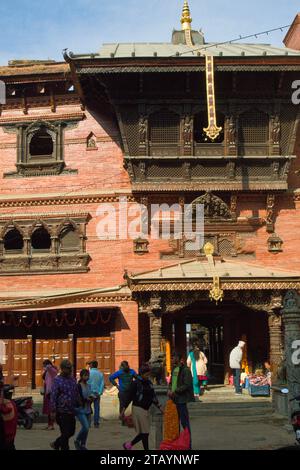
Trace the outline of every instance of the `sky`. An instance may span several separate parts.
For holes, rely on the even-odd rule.
[[[0,0],[0,65],[6,65],[9,59],[47,59],[62,60],[62,49],[67,48],[75,53],[98,52],[102,43],[117,42],[169,42],[173,28],[180,29],[180,17],[184,0],[10,0]],[[300,0],[250,0],[189,0],[193,21],[193,29],[202,28],[207,42],[220,42],[282,26],[291,24],[295,16],[300,10]],[[248,42],[260,42],[280,46],[287,30],[248,40]]]

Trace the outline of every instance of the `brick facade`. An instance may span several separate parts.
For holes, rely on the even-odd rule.
[[[109,288],[124,284],[124,271],[138,273],[166,266],[175,262],[162,258],[161,253],[173,253],[167,240],[150,240],[149,252],[141,256],[134,253],[132,240],[100,241],[97,236],[97,225],[99,221],[97,211],[101,203],[110,202],[118,209],[117,199],[121,194],[134,199],[128,174],[123,165],[123,158],[118,127],[112,118],[97,115],[88,109],[83,110],[78,97],[70,104],[58,104],[54,114],[49,105],[30,108],[25,116],[21,107],[4,107],[0,117],[0,150],[1,154],[0,169],[0,217],[6,217],[10,219],[32,215],[54,214],[89,213],[91,218],[87,226],[87,236],[86,249],[91,258],[88,273],[68,274],[0,275],[0,288],[4,291],[29,291],[77,288],[78,289]],[[77,173],[38,177],[5,177],[6,173],[12,172],[16,170],[17,140],[16,133],[7,132],[5,125],[14,120],[64,119],[71,114],[81,114],[82,118],[76,125],[65,131],[64,149],[66,168],[79,171]],[[267,241],[269,237],[265,226],[261,226],[253,233],[244,238],[241,259],[248,263],[271,266],[300,272],[300,254],[298,248],[300,225],[300,195],[295,197],[295,191],[299,186],[299,177],[294,172],[300,169],[300,135],[296,147],[297,160],[293,164],[290,172],[289,191],[284,194],[278,194],[275,205],[276,218],[275,231],[283,241],[283,251],[275,255],[269,252]],[[147,318],[139,316],[137,303],[133,301],[123,302],[118,301],[114,306],[119,309],[114,336],[115,346],[114,356],[116,366],[124,359],[128,359],[133,367],[137,368],[140,360],[149,357]],[[266,216],[266,194],[256,193],[249,197],[244,194],[238,195],[237,211],[240,218],[254,214],[264,220]],[[88,148],[87,139],[92,133],[96,141],[96,148]],[[71,302],[65,305],[68,309],[77,308],[77,304]],[[176,197],[168,195],[168,199],[177,202]],[[161,196],[159,201],[164,202],[165,198]]]

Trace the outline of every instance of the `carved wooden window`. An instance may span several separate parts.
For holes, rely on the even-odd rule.
[[[21,125],[18,129],[18,142],[17,173],[21,176],[31,176],[54,175],[60,174],[64,169],[65,165],[64,158],[64,129],[66,124],[61,122],[53,123],[42,121],[38,121],[27,125]]]
[[[73,228],[75,227],[66,227],[61,231],[59,239],[60,252],[75,252],[80,250],[80,238],[78,232]]]
[[[39,215],[14,219],[13,214],[9,215],[9,221],[0,221],[0,275],[38,273],[62,273],[86,272],[89,270],[88,266],[91,259],[86,249],[86,225],[90,219],[90,215],[86,213],[80,214],[76,213],[69,216],[63,214],[44,217]]]
[[[20,252],[23,250],[24,246],[24,241],[22,236],[20,232],[16,229],[10,229],[6,234],[4,238],[4,251],[8,253]]]
[[[234,250],[234,248],[230,240],[229,240],[224,239],[219,242],[219,254],[223,256],[232,256],[232,254]]]
[[[46,128],[43,125],[32,137],[30,142],[29,149],[29,153],[31,157],[46,157],[51,159],[53,156],[54,147],[53,140],[52,136],[48,133]]]
[[[149,130],[150,140],[152,144],[179,144],[180,130],[180,117],[175,113],[171,111],[167,110],[163,110],[153,113],[149,118]]]
[[[239,139],[240,143],[253,144],[266,144],[269,139],[269,116],[265,113],[258,110],[252,110],[241,114],[239,121]]]
[[[222,130],[219,136],[213,141],[208,137],[204,131],[204,128],[207,128],[208,122],[207,116],[207,112],[203,112],[199,113],[194,116],[194,140],[196,144],[221,144],[224,140],[225,116],[221,113],[217,113],[217,123],[219,127],[222,127]]]
[[[32,251],[35,252],[49,252],[51,247],[51,239],[50,235],[47,230],[43,227],[40,227],[34,231],[32,235],[31,240]]]

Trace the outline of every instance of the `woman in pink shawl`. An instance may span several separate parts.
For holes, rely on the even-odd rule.
[[[54,422],[52,418],[50,406],[50,396],[54,380],[58,373],[57,369],[50,360],[44,360],[43,365],[44,371],[42,376],[44,383],[44,387],[43,414],[48,415],[48,423],[47,430],[54,430]]]

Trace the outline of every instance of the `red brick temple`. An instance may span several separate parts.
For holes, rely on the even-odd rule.
[[[247,341],[246,367],[253,368],[269,358],[275,371],[282,360],[284,347],[281,310],[286,292],[300,290],[300,254],[299,250],[300,216],[300,106],[292,103],[292,83],[300,77],[300,26],[297,17],[281,48],[265,44],[231,43],[218,45],[206,43],[203,33],[193,29],[189,8],[185,1],[179,30],[174,30],[170,43],[105,44],[95,53],[65,52],[64,61],[13,61],[0,68],[0,79],[6,83],[7,101],[0,108],[1,185],[0,192],[0,356],[8,382],[13,375],[19,375],[18,386],[34,388],[41,385],[42,360],[52,358],[58,364],[62,358],[71,358],[78,372],[90,360],[96,358],[107,377],[126,358],[134,368],[154,355],[168,342],[172,350],[187,352],[193,334],[199,337],[208,356],[211,374],[219,384],[228,380],[228,353],[241,337]],[[149,208],[154,204],[204,205],[204,247],[190,251],[188,238],[153,239],[150,229],[147,238],[107,240],[98,238],[99,206],[111,203],[118,213],[120,200],[126,196],[128,203],[140,203]]]

